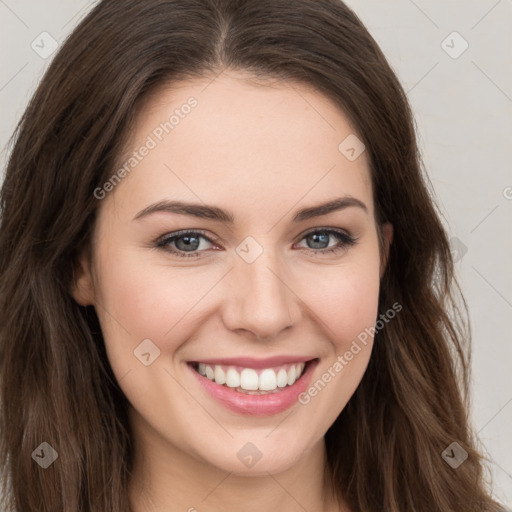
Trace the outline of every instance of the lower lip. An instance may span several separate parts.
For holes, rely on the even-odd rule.
[[[291,386],[287,386],[278,392],[259,395],[252,395],[241,392],[223,385],[219,385],[198,373],[191,365],[187,365],[194,374],[205,391],[213,398],[221,404],[232,411],[245,415],[262,416],[268,416],[277,414],[286,410],[297,403],[299,395],[304,392],[308,385],[312,374],[319,360],[313,360],[307,364],[304,372],[298,380]]]

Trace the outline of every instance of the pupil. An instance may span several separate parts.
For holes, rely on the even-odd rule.
[[[177,239],[176,242],[178,249],[188,251],[189,249],[192,250],[197,249],[199,242],[198,237],[192,236],[184,236]],[[181,243],[182,247],[180,247],[180,242],[183,241],[184,245],[182,244]]]
[[[328,243],[329,234],[320,234],[316,233],[309,236],[314,239],[313,240],[313,244],[324,243]],[[319,248],[323,248],[321,247],[311,247],[316,249]]]

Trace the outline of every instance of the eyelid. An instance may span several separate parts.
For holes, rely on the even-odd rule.
[[[219,243],[219,239],[215,236],[210,234],[206,231],[201,229],[184,229],[173,232],[169,232],[158,238],[155,242],[158,245],[162,245],[171,239],[179,238],[188,234],[195,234],[200,235],[211,243]]]
[[[335,232],[339,234],[345,235],[349,237],[352,237],[351,233],[345,229],[323,226],[319,226],[321,227],[317,227],[311,228],[297,236],[299,240],[312,233],[321,232]]]
[[[201,235],[207,240],[212,243],[219,243],[219,238],[214,235],[209,234],[207,231],[200,229],[185,229],[167,233],[160,237],[156,241],[157,244],[167,241],[172,238],[177,238],[191,233]],[[300,234],[296,237],[296,241],[300,241],[305,237],[312,233],[315,233],[321,231],[338,233],[354,240],[358,239],[352,236],[350,232],[344,229],[324,226],[322,227],[313,227]]]

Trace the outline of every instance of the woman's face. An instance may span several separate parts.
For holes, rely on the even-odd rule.
[[[96,195],[101,198],[93,240],[92,262],[84,258],[74,294],[80,304],[95,304],[112,369],[132,408],[130,416],[135,435],[145,448],[161,455],[165,450],[233,473],[262,474],[287,469],[320,444],[326,431],[340,413],[362,379],[369,359],[373,340],[370,336],[354,350],[354,340],[376,322],[381,267],[368,158],[346,117],[325,96],[297,84],[256,85],[244,79],[247,75],[226,72],[217,77],[180,82],[153,97],[141,112],[122,160],[129,164]],[[338,200],[338,208],[320,207]],[[388,242],[392,233],[387,227],[383,232]]]

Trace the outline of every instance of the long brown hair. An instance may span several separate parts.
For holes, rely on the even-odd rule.
[[[499,509],[484,485],[483,466],[468,419],[469,345],[467,310],[454,274],[450,250],[418,152],[413,117],[405,93],[378,46],[355,14],[338,0],[103,0],[89,13],[58,51],[17,127],[1,193],[0,260],[0,451],[4,501],[2,510],[19,512],[94,511],[124,512],[130,509],[127,490],[132,464],[131,434],[126,412],[128,404],[112,373],[94,308],[78,306],[70,294],[77,254],[88,246],[99,201],[93,193],[111,177],[138,108],[155,88],[186,78],[217,74],[222,69],[248,70],[258,76],[309,84],[336,102],[356,128],[369,154],[377,220],[394,225],[394,238],[380,291],[379,312],[384,314],[396,301],[403,306],[399,315],[377,334],[369,366],[355,394],[325,436],[334,485],[354,511],[369,512],[493,512]],[[45,441],[58,452],[58,461],[44,470],[32,460],[33,451]],[[456,470],[440,455],[455,440],[469,456]]]

